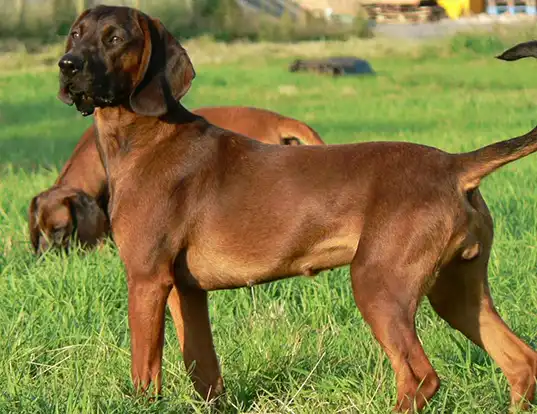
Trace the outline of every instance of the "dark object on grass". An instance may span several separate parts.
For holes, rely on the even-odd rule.
[[[508,61],[513,61],[518,60],[523,58],[532,57],[537,58],[537,41],[527,41],[529,42],[520,43],[509,49],[503,52],[501,55],[497,56],[498,59]]]
[[[352,75],[362,75],[366,74],[373,75],[375,74],[370,64],[365,60],[352,57],[329,57],[331,58],[317,59],[310,59],[306,60],[300,59],[295,60],[289,67],[289,72],[307,71],[311,71],[323,74],[332,74],[333,76]]]

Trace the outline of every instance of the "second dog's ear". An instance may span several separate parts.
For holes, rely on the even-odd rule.
[[[281,145],[293,146],[297,146],[301,145],[301,144],[300,140],[296,137],[287,137],[285,138],[281,138]]]
[[[31,201],[29,209],[29,221],[28,219],[29,227],[30,239],[33,247],[34,253],[37,253],[38,249],[40,233],[40,230],[38,226],[37,210],[38,208],[38,197],[40,196],[35,196]]]
[[[76,235],[83,246],[92,248],[97,244],[99,240],[103,238],[107,235],[109,228],[108,218],[99,206],[94,198],[91,197],[82,191],[77,191],[76,194],[66,199],[65,202],[69,208],[72,220],[75,227]]]
[[[532,57],[537,58],[537,41],[530,41],[528,42],[521,43],[503,52],[501,55],[497,56],[498,59],[508,61],[513,61],[524,58],[528,57]]]

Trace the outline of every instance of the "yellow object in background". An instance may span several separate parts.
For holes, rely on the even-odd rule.
[[[470,10],[470,0],[438,0],[439,5],[444,8],[449,18],[453,19],[457,19],[464,15],[469,14]]]

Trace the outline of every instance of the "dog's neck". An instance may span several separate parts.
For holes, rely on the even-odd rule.
[[[130,125],[135,125],[138,119],[135,113],[123,107],[110,107],[106,108],[96,108],[94,116],[97,133],[97,137],[96,142],[100,157],[106,172],[108,179],[110,178],[110,161],[114,159],[123,151],[127,150],[131,144],[131,139],[126,133]]]
[[[144,116],[136,113],[131,109],[124,106],[97,108],[94,116],[98,134],[97,141],[103,164],[121,154],[126,154],[132,147],[144,145],[150,143],[154,145],[156,140],[165,138],[167,134],[156,134],[155,131],[162,131],[162,129],[173,128],[178,125],[184,124],[188,124],[200,118],[184,108],[179,102],[161,117]]]
[[[116,164],[115,160],[126,157],[133,148],[139,148],[149,145],[154,146],[158,141],[165,140],[175,132],[178,127],[187,126],[201,118],[188,110],[178,103],[161,117],[144,116],[136,113],[129,108],[124,106],[96,108],[94,116],[97,133],[97,148],[110,184],[111,167]]]
[[[152,148],[155,144],[172,136],[180,126],[186,126],[201,118],[190,112],[178,103],[176,107],[160,118],[139,115],[129,108],[122,106],[115,107],[97,108],[94,114],[95,123],[97,132],[96,145],[102,163],[105,169],[109,200],[108,211],[110,215],[113,202],[116,183],[119,176],[129,170],[128,162],[129,154],[134,153],[133,149],[147,147]]]

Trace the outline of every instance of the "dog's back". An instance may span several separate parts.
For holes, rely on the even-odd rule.
[[[271,144],[294,144],[293,139],[298,139],[301,143],[309,145],[323,145],[324,143],[318,134],[311,127],[300,121],[279,114],[268,110],[249,107],[215,107],[200,108],[194,111],[195,114],[202,116],[209,122],[222,128],[227,129],[259,141]]]

